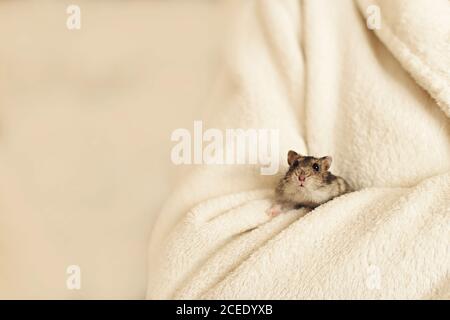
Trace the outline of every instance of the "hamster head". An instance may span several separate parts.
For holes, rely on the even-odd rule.
[[[325,184],[328,184],[327,177],[329,176],[328,171],[330,168],[332,162],[332,158],[328,156],[317,158],[310,156],[303,156],[291,150],[288,154],[287,160],[290,168],[286,174],[285,181],[289,183],[291,188],[296,188],[300,191],[305,190],[304,188],[311,191],[317,190]]]

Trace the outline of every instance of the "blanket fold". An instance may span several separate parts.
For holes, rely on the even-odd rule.
[[[186,177],[161,211],[150,241],[147,298],[212,299],[394,299],[449,298],[450,276],[449,232],[450,228],[450,131],[448,107],[448,55],[433,46],[434,41],[420,42],[431,30],[425,28],[417,39],[413,36],[418,28],[430,19],[420,19],[406,31],[401,25],[421,10],[424,1],[408,2],[408,10],[401,11],[390,1],[377,1],[387,28],[374,31],[367,28],[365,19],[368,2],[363,1],[229,1],[230,33],[226,39],[229,46],[218,91],[208,106],[212,118],[204,120],[213,128],[280,128],[280,170],[278,176],[260,176],[256,166],[205,166],[187,169]],[[285,155],[289,149],[318,156],[333,155],[332,171],[346,178],[357,191],[339,197],[311,211],[300,209],[269,219],[265,212],[271,203],[272,191],[279,176],[286,170]],[[415,45],[421,61],[429,66],[425,73],[397,42],[385,35],[388,27],[411,48]],[[438,20],[444,21],[448,7],[441,1],[437,6],[446,6]]]

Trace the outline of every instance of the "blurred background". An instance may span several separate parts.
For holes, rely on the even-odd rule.
[[[0,1],[0,144],[0,298],[143,298],[145,294],[148,239],[155,215],[177,180],[178,170],[170,161],[170,134],[174,129],[184,127],[191,128],[193,120],[201,117],[207,98],[221,65],[220,51],[223,22],[219,3],[215,1],[121,1],[53,0],[17,1]],[[66,290],[66,267],[79,264],[82,274],[82,290]],[[77,4],[81,10],[81,30],[69,30],[66,26],[68,5]]]

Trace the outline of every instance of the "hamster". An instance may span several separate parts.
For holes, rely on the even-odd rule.
[[[336,197],[351,191],[352,190],[348,183],[341,177],[333,175],[329,170],[333,159],[329,156],[318,158],[310,156],[303,156],[291,150],[288,154],[287,160],[289,165],[289,169],[285,175],[280,181],[275,191],[275,204],[266,212],[271,216],[276,216],[282,212],[303,207],[314,208]]]

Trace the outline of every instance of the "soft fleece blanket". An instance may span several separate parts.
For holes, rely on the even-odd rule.
[[[290,149],[313,155],[333,155],[332,171],[347,178],[356,191],[333,200],[309,212],[304,209],[289,212],[272,219],[265,214],[278,176],[261,176],[257,166],[217,166],[189,167],[179,179],[179,186],[161,211],[150,241],[147,298],[214,299],[333,299],[356,298],[397,299],[450,298],[450,254],[449,249],[450,199],[450,3],[446,0],[399,0],[357,1],[341,0],[283,1],[233,1],[223,4],[230,27],[224,41],[223,73],[219,75],[208,103],[210,114],[203,119],[207,126],[217,128],[280,128],[280,161],[285,162],[286,152]],[[369,5],[376,5],[381,15],[381,28],[368,29],[366,17],[373,13]]]

